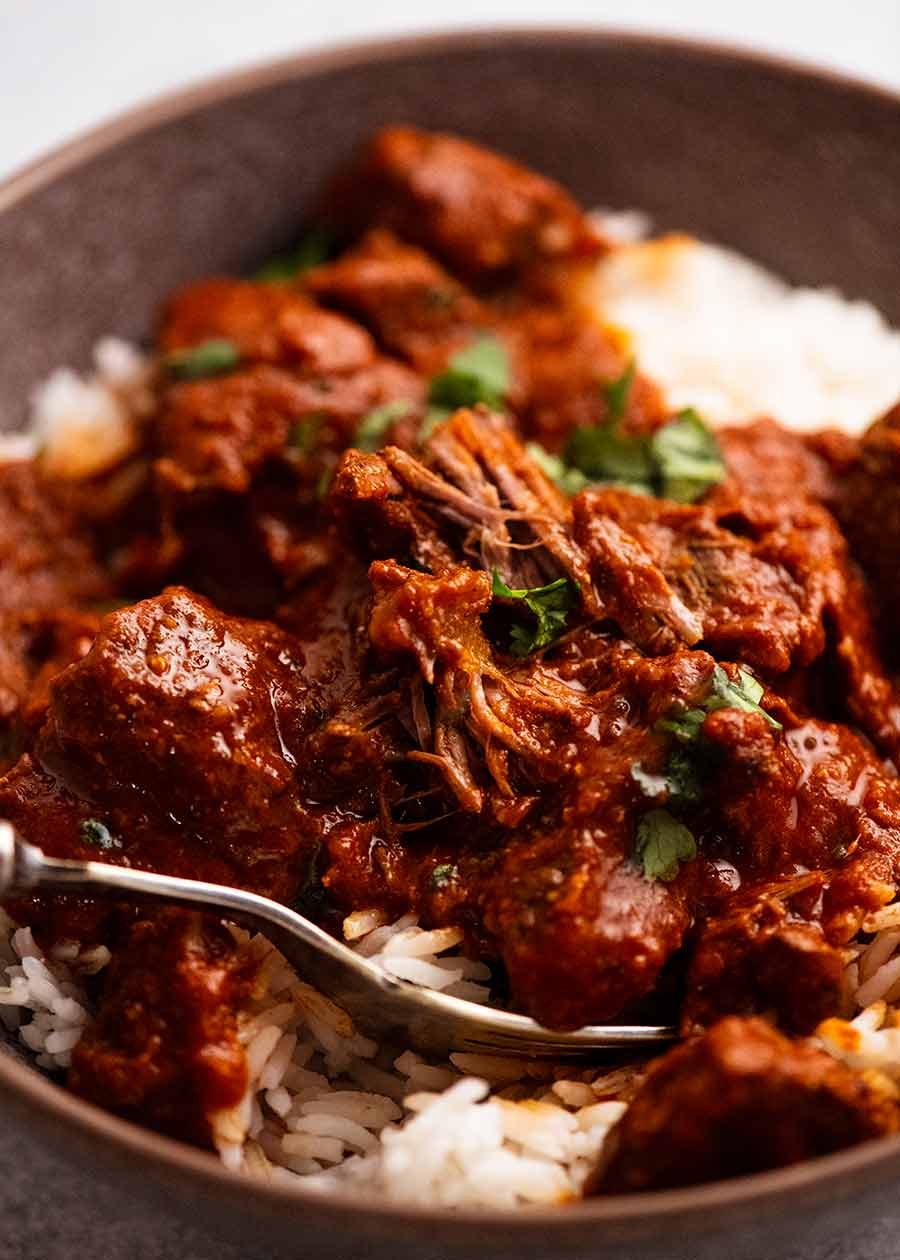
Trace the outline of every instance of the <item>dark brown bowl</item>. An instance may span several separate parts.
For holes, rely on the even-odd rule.
[[[380,123],[401,120],[458,131],[503,149],[568,184],[586,203],[644,208],[660,226],[685,228],[732,245],[800,282],[835,285],[849,295],[869,298],[900,323],[900,98],[832,75],[733,50],[587,29],[469,33],[365,44],[303,56],[213,82],[141,108],[38,162],[0,188],[0,410],[7,428],[16,423],[31,385],[56,364],[85,362],[94,339],[108,331],[136,339],[146,335],[159,300],[172,285],[204,272],[244,269],[290,240],[326,173]],[[45,1143],[134,1196],[149,1196],[173,1213],[190,1214],[224,1237],[251,1239],[263,1254],[298,1254],[307,1260],[364,1255],[372,1260],[618,1256],[772,1256],[800,1232],[806,1241],[854,1228],[891,1202],[900,1170],[900,1140],[885,1140],[779,1172],[692,1189],[517,1213],[417,1210],[236,1179],[208,1156],[141,1130],[68,1095],[11,1054],[0,1053],[0,1106],[27,1163],[29,1143]]]

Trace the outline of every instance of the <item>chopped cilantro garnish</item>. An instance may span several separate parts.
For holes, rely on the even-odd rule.
[[[627,432],[621,426],[637,369],[632,359],[621,376],[603,387],[608,416],[603,424],[578,428],[571,435],[563,458],[551,455],[532,444],[529,451],[545,472],[565,493],[576,494],[588,484],[608,482],[624,486],[630,490],[687,503],[693,502],[725,477],[725,467],[716,438],[695,410],[687,408],[652,433]]]
[[[318,413],[313,413],[294,423],[290,431],[288,442],[289,447],[307,454],[311,453],[315,447],[322,421],[322,416]]]
[[[761,713],[774,729],[781,730],[781,724],[761,707],[759,702],[764,693],[764,688],[748,671],[741,667],[738,672],[738,681],[734,682],[720,665],[716,664],[711,675],[708,694],[697,706],[672,714],[656,723],[656,730],[671,733],[680,744],[687,745],[694,743],[698,738],[707,715],[722,708],[734,708],[744,711]]]
[[[764,693],[764,687],[745,669],[739,667],[737,683],[732,680],[721,666],[715,665],[711,681],[711,694],[705,703],[706,711],[711,712],[724,708],[735,708],[743,711],[760,713],[775,730],[782,730],[782,724],[765,711],[759,703]]]
[[[632,766],[632,776],[648,797],[655,798],[665,793],[667,801],[682,803],[696,803],[702,793],[702,728],[708,714],[724,708],[734,708],[749,712],[760,712],[774,729],[781,730],[781,724],[759,705],[765,689],[747,670],[739,669],[738,681],[734,682],[718,663],[713,669],[706,698],[696,706],[672,713],[655,724],[655,730],[672,735],[675,742],[661,774],[648,773],[641,765]]]
[[[725,475],[725,467],[719,447],[714,435],[694,409],[688,408],[678,413],[674,419],[656,431],[650,439],[651,456],[655,463],[659,479],[661,496],[681,503],[691,503],[700,497],[712,486],[722,481]]]
[[[305,271],[326,261],[333,251],[333,239],[323,228],[315,228],[310,231],[294,248],[270,259],[252,277],[258,282],[285,283],[294,279]]]
[[[607,424],[618,424],[625,414],[636,372],[636,360],[631,359],[620,377],[605,384],[602,391],[607,404]]]
[[[239,349],[232,341],[224,338],[213,338],[193,347],[168,353],[163,359],[163,365],[170,375],[178,379],[191,380],[218,375],[232,370],[240,362],[241,356]]]
[[[677,877],[681,863],[693,860],[697,855],[696,841],[691,831],[664,809],[654,809],[643,816],[637,826],[634,855],[642,865],[646,879],[670,882]]]
[[[616,423],[607,423],[602,425],[578,428],[571,435],[566,450],[566,463],[581,472],[588,481],[617,483],[638,492],[652,494],[655,475],[655,467],[649,438],[644,435],[627,434],[621,431]]]
[[[408,400],[400,399],[382,405],[371,410],[360,422],[355,433],[354,444],[360,451],[373,452],[379,449],[391,424],[404,416],[410,411],[412,405]]]
[[[81,822],[79,829],[79,835],[82,843],[104,850],[108,850],[120,847],[120,843],[103,823],[96,819],[91,818]]]
[[[589,482],[585,474],[576,468],[568,466],[560,456],[548,452],[543,446],[536,442],[528,442],[526,446],[526,451],[549,479],[554,482],[563,493],[573,496],[582,490]]]
[[[453,864],[447,863],[438,865],[434,868],[431,874],[430,881],[432,889],[439,890],[447,886],[451,883],[458,873],[458,868]]]
[[[536,619],[536,624],[517,624],[513,626],[510,639],[510,650],[514,655],[525,656],[552,643],[564,631],[569,611],[575,606],[577,595],[577,586],[564,577],[542,587],[515,589],[508,587],[495,567],[492,572],[492,594],[507,599],[522,601]]]
[[[502,409],[510,378],[509,356],[503,344],[491,334],[482,334],[470,345],[452,356],[444,371],[432,378],[428,396],[429,407],[420,434],[420,442],[426,441],[436,425],[445,419],[456,409],[483,403],[494,409]]]
[[[322,500],[326,497],[334,475],[335,470],[333,466],[327,466],[322,469],[317,481],[315,491],[317,500]]]

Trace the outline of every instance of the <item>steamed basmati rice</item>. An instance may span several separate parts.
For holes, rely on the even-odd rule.
[[[259,966],[252,998],[241,1019],[251,1083],[239,1106],[214,1116],[215,1141],[221,1158],[233,1170],[325,1189],[344,1182],[384,1198],[427,1204],[505,1206],[566,1201],[578,1195],[592,1161],[642,1076],[640,1064],[575,1072],[535,1060],[457,1053],[447,1063],[433,1064],[406,1048],[379,1045],[358,1033],[345,1013],[302,980],[268,941],[233,929],[240,948]],[[900,334],[888,328],[873,307],[824,291],[794,290],[738,255],[681,236],[640,242],[647,221],[633,211],[603,220],[626,243],[598,267],[596,294],[602,318],[627,329],[642,367],[665,390],[672,406],[693,405],[714,422],[736,422],[771,413],[791,428],[808,429],[836,425],[857,433],[900,396]],[[152,362],[133,348],[111,339],[98,343],[94,371],[84,378],[62,368],[35,392],[29,433],[0,439],[0,458],[42,457],[58,475],[81,476],[115,462],[132,447],[151,398]],[[27,927],[17,927],[0,910],[0,1020],[45,1069],[64,1069],[91,1013],[81,977],[106,965],[107,950],[82,951],[74,941],[43,957]],[[900,903],[883,909],[865,925],[872,938],[847,950],[847,993],[852,1019],[830,1019],[817,1030],[821,1045],[834,1056],[895,1086],[900,1082],[900,1005],[900,927]],[[489,1001],[490,969],[458,952],[463,934],[456,929],[423,930],[412,915],[391,923],[376,909],[350,914],[343,925],[347,943],[393,975],[477,1002]]]

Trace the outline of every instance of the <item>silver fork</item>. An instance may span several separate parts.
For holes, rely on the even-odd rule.
[[[0,821],[0,898],[42,892],[146,900],[203,909],[264,934],[307,981],[345,1010],[359,1030],[380,1040],[396,1040],[442,1058],[452,1051],[573,1059],[592,1057],[603,1051],[625,1051],[657,1046],[675,1038],[675,1028],[661,1025],[595,1025],[568,1032],[548,1029],[527,1017],[470,1002],[393,977],[322,930],[299,913],[271,899],[232,887],[136,870],[107,863],[48,858],[39,847],[23,840],[9,823]]]

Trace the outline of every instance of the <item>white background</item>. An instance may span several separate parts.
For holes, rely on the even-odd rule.
[[[900,88],[900,0],[621,0],[138,0],[0,0],[0,177],[85,128],[145,98],[204,76],[273,57],[362,35],[492,24],[600,24],[699,35],[774,51],[829,65]]]

